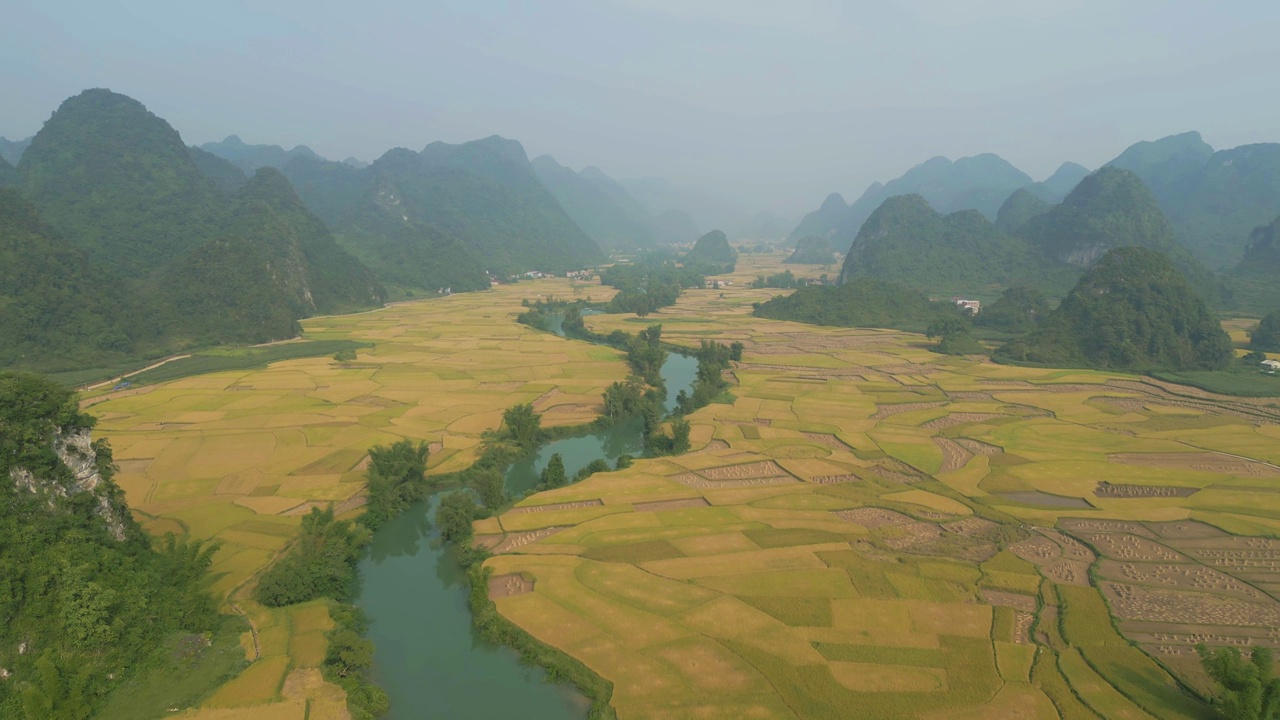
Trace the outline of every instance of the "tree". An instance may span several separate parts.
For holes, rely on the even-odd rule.
[[[503,415],[503,424],[506,430],[507,437],[523,448],[530,449],[537,445],[541,438],[542,432],[540,425],[541,415],[535,412],[532,405],[527,403],[514,406],[505,411]]]
[[[1265,352],[1280,352],[1280,311],[1270,313],[1265,317],[1261,321],[1250,333],[1250,349]]]
[[[745,347],[743,343],[739,341],[735,341],[730,346],[730,360],[737,362],[742,360],[743,352]]]
[[[562,457],[559,453],[555,453],[550,458],[547,465],[542,471],[540,479],[542,484],[549,488],[555,488],[563,486],[567,483],[567,477],[565,468]]]
[[[436,515],[436,523],[445,542],[460,544],[464,543],[472,536],[472,523],[478,515],[478,508],[472,495],[466,491],[455,491],[442,497]]]
[[[401,440],[388,447],[376,445],[369,450],[370,462],[366,475],[368,496],[365,513],[359,521],[367,527],[374,528],[404,510],[411,503],[425,498],[431,486],[425,475],[429,451],[427,443],[420,441]]]
[[[1280,716],[1280,678],[1273,677],[1273,656],[1270,648],[1256,647],[1251,650],[1251,657],[1246,661],[1240,650],[1234,647],[1218,648],[1211,651],[1202,643],[1195,647],[1206,673],[1220,687],[1213,703],[1228,720],[1274,720]]]
[[[498,508],[506,501],[505,477],[497,468],[487,468],[474,472],[468,484],[480,497],[485,506],[491,510]]]

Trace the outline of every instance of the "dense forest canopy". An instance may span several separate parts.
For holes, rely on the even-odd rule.
[[[93,419],[80,412],[76,397],[58,385],[34,375],[0,371],[0,565],[0,664],[10,675],[0,683],[0,718],[88,718],[107,696],[160,650],[162,641],[172,633],[198,634],[212,629],[218,619],[213,600],[205,591],[205,576],[214,548],[167,539],[154,542],[136,525],[113,478],[111,448],[102,440],[87,444]]]
[[[780,296],[755,307],[754,313],[757,317],[848,327],[895,328],[922,332],[933,323],[944,318],[961,317],[959,310],[950,302],[933,302],[921,292],[892,283],[871,278],[859,277],[838,287],[816,286],[802,287],[789,296]]]
[[[820,236],[807,236],[795,241],[795,251],[783,262],[795,264],[830,264],[835,262],[835,257],[828,239]]]
[[[1127,247],[1110,251],[1084,276],[1053,313],[1037,329],[1001,348],[1000,355],[1010,359],[1063,367],[1082,366],[1135,371],[1213,369],[1223,368],[1232,356],[1231,342],[1201,295],[1187,281],[1165,255],[1147,248]]]
[[[682,257],[681,261],[684,266],[698,271],[704,274],[718,274],[732,272],[737,260],[737,252],[731,247],[725,234],[718,230],[712,230],[698,238],[691,250]]]

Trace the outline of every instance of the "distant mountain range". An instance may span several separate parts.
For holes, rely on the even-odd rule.
[[[0,158],[9,164],[15,166],[19,164],[22,154],[32,141],[31,137],[15,141],[0,137]]]
[[[201,171],[204,164],[225,179],[238,172],[187,148],[175,130],[136,101],[104,89],[88,90],[64,102],[32,140],[18,165],[16,183],[1,208],[9,231],[0,235],[7,268],[22,268],[22,277],[3,284],[3,303],[23,318],[12,326],[6,317],[5,332],[11,334],[0,364],[52,368],[104,366],[127,359],[210,342],[262,342],[295,336],[301,316],[380,306],[384,290],[368,270],[336,244],[325,226],[305,209],[283,177],[269,169],[237,182],[239,188],[232,193]]]
[[[229,161],[248,175],[263,167],[273,167],[278,169],[291,160],[299,157],[324,160],[307,146],[299,145],[288,151],[277,145],[246,144],[237,135],[230,135],[222,141],[202,144],[200,149]]]
[[[1107,165],[1131,171],[1146,185],[1181,243],[1209,267],[1221,270],[1234,266],[1241,259],[1249,232],[1280,214],[1280,144],[1255,144],[1216,152],[1195,131],[1154,141],[1135,143]],[[875,182],[855,203],[845,206],[841,195],[831,194],[790,233],[791,242],[808,235],[827,236],[837,250],[852,244],[864,222],[889,197],[916,193],[943,215],[962,209],[975,209],[989,219],[998,219],[999,209],[1017,188],[1051,205],[1059,202],[1089,174],[1085,167],[1066,162],[1047,179],[1037,183],[998,156],[987,154],[953,161],[935,157],[884,185]],[[1021,197],[1010,210],[1025,213],[1031,203]],[[1005,230],[1016,212],[1001,225]]]
[[[1035,286],[1055,295],[1065,293],[1076,279],[1106,253],[1119,247],[1134,246],[1155,250],[1171,258],[1181,272],[1202,285],[1213,285],[1206,270],[1174,237],[1173,231],[1150,192],[1135,174],[1115,167],[1105,167],[1082,180],[1061,203],[1053,206],[1035,196],[1028,187],[1015,190],[1000,208],[995,224],[973,209],[942,215],[919,194],[892,197],[886,200],[862,226],[843,264],[842,282],[858,277],[874,277],[931,292],[974,292],[1021,285]]]
[[[653,247],[659,234],[654,217],[619,184],[596,167],[589,167],[577,172],[561,165],[550,156],[545,155],[532,160],[532,167],[544,186],[550,191],[565,211],[602,249],[630,251]]]

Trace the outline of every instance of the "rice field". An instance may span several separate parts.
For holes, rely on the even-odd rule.
[[[663,340],[694,347],[702,339],[744,343],[745,357],[734,368],[733,404],[713,404],[690,416],[694,449],[684,456],[651,459],[528,499],[504,515],[476,523],[477,538],[493,548],[490,591],[499,611],[539,639],[573,656],[615,685],[612,703],[620,718],[837,718],[902,718],[1209,717],[1207,707],[1178,686],[1205,687],[1187,650],[1198,637],[1220,644],[1280,643],[1265,631],[1280,623],[1280,511],[1280,408],[1265,399],[1226,398],[1149,379],[1086,371],[1019,368],[933,354],[922,336],[897,331],[825,328],[751,318],[751,305],[780,291],[749,289],[751,279],[785,269],[814,278],[825,269],[784,266],[776,255],[741,255],[737,272],[650,317],[591,316],[586,321],[600,333],[663,324]],[[87,398],[121,465],[119,480],[147,529],[219,540],[215,589],[255,626],[241,641],[253,665],[185,718],[343,717],[341,692],[318,678],[328,611],[321,605],[270,611],[248,600],[256,574],[289,545],[306,508],[327,503],[354,510],[362,492],[361,461],[368,446],[407,438],[435,443],[430,472],[459,470],[475,459],[481,436],[511,404],[532,401],[552,424],[584,423],[599,413],[602,389],[627,374],[617,352],[536,332],[513,323],[522,299],[542,295],[608,297],[607,287],[546,280],[304,323],[308,339],[371,342],[352,363],[309,357]]]

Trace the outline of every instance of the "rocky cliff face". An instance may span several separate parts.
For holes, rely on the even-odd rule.
[[[106,482],[101,473],[101,458],[93,444],[88,430],[81,430],[65,435],[58,433],[53,440],[53,448],[59,459],[70,473],[70,479],[63,481],[37,476],[25,467],[10,468],[9,477],[17,489],[48,497],[51,507],[56,507],[55,498],[65,498],[83,493],[90,493],[96,498],[97,514],[102,518],[117,541],[123,541],[126,536],[124,509],[111,491],[114,486]]]

